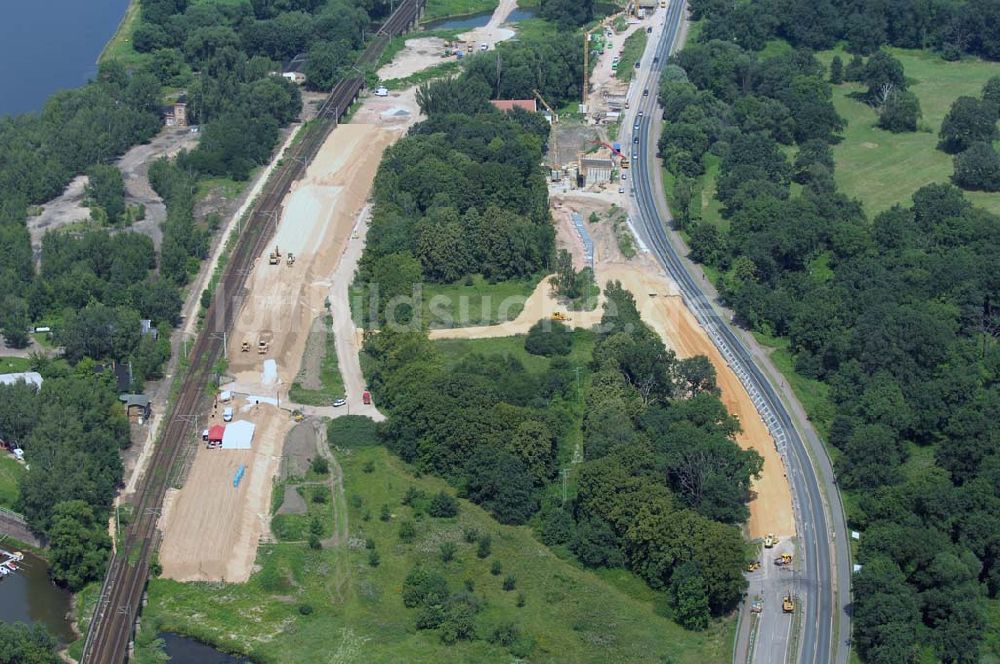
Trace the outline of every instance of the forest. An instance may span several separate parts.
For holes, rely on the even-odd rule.
[[[113,361],[131,367],[131,391],[140,392],[147,380],[160,379],[170,354],[170,332],[180,321],[183,290],[208,253],[211,224],[194,216],[199,181],[210,176],[245,180],[270,158],[282,128],[298,118],[303,107],[298,86],[275,74],[282,60],[301,52],[317,54],[309,64],[314,89],[328,88],[361,48],[370,22],[388,15],[393,2],[255,0],[250,3],[204,3],[181,0],[143,0],[134,38],[135,59],[102,61],[93,80],[82,87],[53,94],[39,113],[0,118],[0,271],[0,333],[11,348],[27,347],[33,325],[52,327],[52,343],[63,349],[62,359],[33,358],[33,366],[46,379],[40,391],[23,385],[4,387],[0,401],[0,437],[23,448],[31,470],[23,476],[17,508],[25,514],[32,529],[49,540],[52,577],[73,590],[101,576],[110,546],[105,520],[123,475],[118,451],[129,445],[129,433],[110,370]],[[149,141],[161,129],[161,105],[166,91],[175,99],[177,89],[186,92],[189,121],[201,127],[198,147],[150,166],[150,183],[167,207],[159,252],[147,236],[126,231],[142,211],[126,205],[124,183],[114,161],[131,147]],[[37,267],[25,221],[80,173],[89,175],[85,202],[92,208],[87,228],[44,235]],[[140,319],[151,319],[159,336],[141,334]]]
[[[517,359],[500,353],[473,355],[450,367],[423,330],[388,328],[366,339],[364,361],[371,388],[390,416],[378,433],[390,449],[418,469],[444,477],[459,488],[459,494],[485,507],[502,523],[532,523],[544,544],[568,548],[586,567],[628,568],[653,588],[666,591],[673,618],[689,629],[704,629],[712,618],[734,609],[746,588],[744,543],[738,525],[746,519],[749,482],[761,472],[762,459],[753,451],[740,450],[732,437],[740,428],[718,399],[713,368],[701,357],[680,361],[640,319],[631,294],[614,283],[606,289],[609,301],[588,370],[591,376],[582,409],[584,461],[576,468],[577,494],[567,503],[557,497],[559,453],[581,412],[572,365],[559,355],[559,342],[551,339],[567,333],[558,323],[541,322],[524,340],[528,352],[552,355],[547,371],[531,372]]]
[[[748,3],[692,2],[697,15],[706,19],[700,40],[672,57],[659,90],[666,122],[659,150],[672,176],[676,225],[689,234],[691,257],[716,269],[721,295],[747,328],[788,339],[798,374],[825,382],[834,411],[827,430],[839,483],[848,495],[849,525],[862,533],[856,561],[863,567],[853,580],[854,646],[866,663],[911,662],[928,650],[944,662],[977,662],[986,629],[986,600],[1000,593],[1000,367],[1000,279],[1000,218],[972,206],[954,184],[944,182],[927,185],[912,193],[912,203],[897,205],[868,219],[860,203],[838,192],[831,148],[843,126],[831,102],[830,81],[853,80],[866,83],[865,100],[877,108],[879,125],[890,131],[913,131],[921,109],[908,95],[902,66],[879,47],[887,43],[938,49],[945,58],[963,52],[996,58],[996,21],[989,22],[990,3]],[[989,183],[992,147],[997,121],[996,79],[976,98],[957,99],[941,129],[941,148],[977,165],[967,170],[983,181],[972,182],[956,167],[955,184],[973,189]],[[724,225],[700,221],[689,214],[694,178],[704,175],[709,155],[719,161],[715,185]],[[846,65],[836,58],[828,71],[810,51],[842,38],[857,56]],[[782,36],[798,48],[774,55],[761,53],[766,40]],[[767,13],[763,7],[778,4],[785,10]]]

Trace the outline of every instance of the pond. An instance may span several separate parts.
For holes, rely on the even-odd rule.
[[[71,610],[71,594],[53,584],[48,577],[48,565],[46,561],[29,552],[25,552],[17,573],[7,575],[0,580],[0,621],[11,622],[39,623],[45,626],[49,632],[61,642],[66,644],[75,640],[76,636],[73,632],[69,618]]]
[[[449,30],[469,30],[487,25],[492,17],[493,12],[485,12],[461,17],[440,19],[423,24],[426,30],[442,29]],[[535,9],[514,9],[505,22],[509,24],[536,17],[537,13]]]
[[[158,636],[164,640],[164,651],[169,657],[170,664],[252,664],[251,660],[246,659],[220,652],[209,646],[190,638],[172,633],[162,633]]]

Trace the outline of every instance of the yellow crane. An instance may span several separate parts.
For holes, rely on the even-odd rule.
[[[558,147],[558,133],[554,130],[550,131],[551,147],[553,158],[553,163],[549,165],[550,171],[561,172],[561,166],[558,162],[559,158]],[[533,89],[533,93],[548,111],[552,117],[552,121],[553,125],[559,123],[559,116],[549,104],[545,100],[537,89]]]
[[[542,96],[538,90],[534,88],[533,93],[551,115],[553,119],[553,124],[558,123],[559,121],[559,116],[558,115]]]

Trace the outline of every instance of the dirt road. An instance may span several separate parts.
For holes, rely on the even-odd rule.
[[[497,43],[513,38],[515,32],[512,28],[502,27],[510,15],[517,7],[517,0],[500,0],[499,4],[488,23],[484,26],[459,35],[457,39],[474,43],[476,50],[482,44],[486,43],[491,51]]]

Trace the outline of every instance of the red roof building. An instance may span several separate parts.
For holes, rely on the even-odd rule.
[[[225,430],[225,427],[222,425],[215,425],[209,428],[208,438],[208,442],[222,442]]]
[[[538,111],[536,99],[528,99],[526,100],[491,100],[490,103],[496,108],[501,111],[508,112],[515,108],[519,108],[531,112],[536,112]]]

